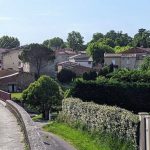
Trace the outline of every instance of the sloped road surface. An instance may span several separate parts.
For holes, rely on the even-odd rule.
[[[17,121],[14,115],[5,107],[5,103],[4,103],[0,101],[0,150],[24,150],[25,146],[24,144],[24,140],[23,133],[22,134],[21,129],[17,122]]]

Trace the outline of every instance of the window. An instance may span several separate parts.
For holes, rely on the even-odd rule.
[[[91,64],[90,60],[89,62],[88,60],[88,64]]]
[[[131,64],[130,63],[129,57],[126,62],[127,64]]]

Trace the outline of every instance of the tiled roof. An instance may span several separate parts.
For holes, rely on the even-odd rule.
[[[69,59],[82,60],[89,60],[91,58],[86,54],[80,54],[76,55],[69,57]]]

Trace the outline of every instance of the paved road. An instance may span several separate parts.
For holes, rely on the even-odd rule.
[[[42,129],[41,129],[43,125],[47,124],[47,122],[43,123],[45,122],[36,122],[36,126],[40,129],[40,134],[43,140],[43,141],[45,144],[47,150],[76,150],[74,147],[59,137],[58,136],[48,132],[42,131]]]
[[[17,122],[16,118],[13,115],[10,111],[6,108],[5,107],[0,100],[0,150],[24,150],[25,145],[24,144],[23,132],[22,134],[21,129]]]

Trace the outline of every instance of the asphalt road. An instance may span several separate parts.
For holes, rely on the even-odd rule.
[[[4,106],[6,104],[0,101],[0,150],[24,150],[25,144],[24,146],[24,141],[23,132],[22,134],[21,129],[17,122],[17,121],[14,115]]]

